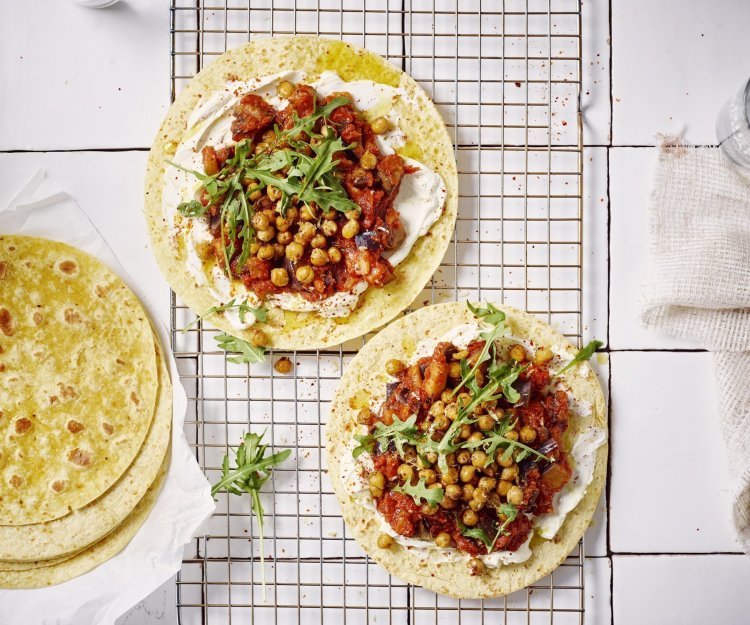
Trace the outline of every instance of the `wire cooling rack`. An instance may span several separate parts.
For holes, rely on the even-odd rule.
[[[582,244],[581,9],[579,0],[171,0],[171,58],[172,98],[212,58],[255,37],[303,33],[342,39],[377,52],[413,76],[431,94],[445,120],[455,146],[460,188],[458,219],[454,238],[440,268],[412,307],[467,298],[502,301],[539,315],[580,344],[582,328]],[[268,587],[263,598],[258,529],[246,499],[220,495],[217,510],[204,533],[187,547],[177,585],[179,622],[191,625],[323,623],[459,624],[584,623],[584,554],[582,542],[559,569],[530,588],[496,600],[456,601],[403,583],[370,560],[348,535],[327,476],[323,450],[328,409],[340,374],[367,337],[331,350],[271,353],[266,363],[251,366],[229,364],[212,339],[217,331],[203,326],[180,332],[196,317],[172,295],[171,315],[172,345],[190,401],[185,432],[208,479],[215,482],[227,447],[237,445],[245,431],[263,431],[276,449],[292,448],[294,455],[275,471],[262,497],[266,511],[265,568]],[[271,365],[283,355],[295,363],[291,375],[278,375]]]

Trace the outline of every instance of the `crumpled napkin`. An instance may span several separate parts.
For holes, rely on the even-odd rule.
[[[52,587],[29,590],[0,590],[0,625],[66,625],[71,624],[112,625],[118,617],[168,580],[180,569],[184,547],[212,513],[215,506],[210,494],[210,486],[198,465],[182,430],[187,402],[173,355],[169,350],[169,336],[163,322],[154,312],[159,309],[155,302],[146,300],[142,302],[150,313],[169,361],[174,393],[170,467],[160,494],[145,523],[122,552],[82,576]],[[45,237],[68,243],[97,257],[127,282],[132,282],[112,250],[84,211],[68,193],[56,189],[39,169],[6,207],[0,207],[0,232]]]
[[[750,554],[750,184],[717,148],[702,148],[682,145],[679,140],[662,139],[650,201],[650,236],[649,255],[644,276],[642,319],[643,325],[677,336],[691,339],[704,348],[714,352],[715,370],[719,400],[719,416],[730,468],[734,479],[733,519],[740,543],[746,553]]]

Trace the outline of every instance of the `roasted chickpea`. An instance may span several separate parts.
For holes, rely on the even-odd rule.
[[[470,442],[477,442],[483,440],[484,436],[481,432],[475,431],[474,431],[467,440]]]
[[[457,459],[458,464],[463,465],[469,464],[471,460],[471,452],[465,449],[458,452],[456,456],[456,461]]]
[[[440,400],[436,400],[438,401],[433,402],[428,412],[431,416],[435,417],[440,415],[440,416],[444,415],[445,411],[445,404]]]
[[[460,472],[460,478],[462,482],[471,482],[475,475],[476,467],[467,464],[462,466]]]
[[[490,415],[483,415],[478,418],[477,424],[480,430],[485,431],[489,431],[493,429],[495,425],[495,419]]]
[[[358,221],[354,219],[349,219],[344,225],[341,232],[342,236],[347,239],[351,239],[355,237],[359,232],[360,226]]]
[[[292,206],[287,209],[284,218],[289,221],[290,224],[292,224],[298,219],[299,215],[299,211],[296,207]]]
[[[459,476],[458,474],[458,470],[454,468],[450,468],[442,474],[441,478],[441,482],[445,485],[453,485],[457,484]]]
[[[266,334],[261,330],[257,328],[254,328],[250,330],[249,342],[255,347],[263,347],[268,345],[268,338]]]
[[[272,241],[275,236],[275,229],[272,227],[268,227],[267,229],[261,230],[256,230],[256,236],[258,240],[264,242],[268,242]]]
[[[417,457],[417,465],[420,469],[431,468],[432,464],[425,454],[419,454]],[[428,426],[429,428],[429,423]]]
[[[520,505],[523,501],[523,492],[521,488],[517,486],[511,486],[506,495],[507,501],[514,505]]]
[[[386,362],[385,368],[387,373],[392,376],[395,376],[402,372],[405,368],[405,364],[403,361],[396,359],[391,359]]]
[[[252,226],[258,231],[265,230],[270,226],[269,221],[266,215],[260,212],[253,213],[251,220]]]
[[[438,456],[437,452],[433,451],[429,451],[424,454],[428,461],[433,464],[437,463],[438,457]]]
[[[463,512],[462,519],[463,523],[468,526],[475,526],[478,522],[478,517],[475,511],[470,509],[468,509]]]
[[[433,427],[437,430],[447,430],[450,425],[450,421],[443,413],[434,417],[432,423]]]
[[[452,356],[452,359],[456,361],[460,361],[468,357],[468,350],[459,350],[461,351],[454,352]]]
[[[465,484],[462,489],[462,499],[465,501],[470,501],[473,495],[474,487],[472,484]]]
[[[518,434],[519,433],[514,430],[510,430],[506,432],[503,435],[506,439],[514,441],[518,441]]]
[[[513,482],[518,476],[518,467],[515,463],[510,467],[504,468],[500,476],[502,480]]]
[[[275,243],[274,245],[273,243],[274,251],[274,258],[276,259],[280,259],[284,258],[285,252],[285,245],[284,245],[280,243]]]
[[[444,548],[450,547],[451,543],[451,538],[449,534],[445,532],[441,532],[436,536],[434,540],[435,544],[439,547]]]
[[[553,356],[553,352],[547,347],[540,347],[536,352],[533,359],[534,364],[541,365],[551,360]]]
[[[315,276],[314,271],[309,265],[303,265],[296,268],[295,275],[298,281],[304,284],[308,284],[312,282]]]
[[[304,249],[303,245],[297,242],[292,242],[287,245],[285,251],[285,255],[287,259],[293,262],[299,261],[303,257]]]
[[[286,233],[291,228],[292,224],[289,220],[279,215],[275,218],[274,222],[277,230],[280,233]]]
[[[312,240],[316,233],[316,229],[314,225],[308,222],[304,222],[299,225],[298,233],[295,236],[295,240],[303,244],[307,244]]]
[[[282,195],[281,190],[274,186],[270,185],[266,187],[266,193],[271,200],[275,202],[281,199]]]
[[[327,243],[326,237],[322,234],[316,234],[309,243],[312,247],[317,249],[326,247]]]
[[[350,220],[358,220],[360,216],[360,211],[358,210],[352,210],[344,213],[345,217]]]
[[[260,188],[256,187],[250,192],[248,196],[251,201],[254,202],[258,200],[263,196],[262,192]]]
[[[447,466],[451,468],[455,467],[457,463],[456,460],[456,454],[452,452],[447,454],[446,455],[446,462]]]
[[[471,461],[473,466],[478,469],[483,469],[487,461],[487,454],[482,450],[477,449],[472,453],[471,457]]]
[[[485,565],[480,559],[476,558],[472,558],[469,562],[469,567],[471,575],[476,576],[482,575],[485,573],[486,569]]]
[[[363,407],[358,413],[357,422],[361,424],[370,425],[373,415],[369,408]]]
[[[496,492],[502,496],[506,496],[509,490],[513,485],[512,483],[504,480],[500,480],[496,487]]]
[[[471,425],[467,424],[463,424],[460,429],[460,438],[464,440],[468,440],[472,433]]]
[[[524,362],[526,359],[526,351],[523,346],[519,344],[514,344],[510,349],[510,357],[517,362]]]
[[[499,465],[504,468],[511,467],[514,463],[512,456],[505,457],[505,449],[499,449],[496,453],[496,460]]]
[[[457,403],[461,406],[468,406],[471,402],[471,395],[466,392],[462,392],[457,395]]]
[[[377,158],[372,152],[366,151],[360,159],[360,165],[363,169],[368,170],[374,169],[377,165]]]
[[[313,249],[310,258],[310,262],[315,266],[321,266],[327,264],[329,260],[328,255],[326,251],[322,249]]]
[[[262,245],[259,242],[255,241],[250,244],[250,246],[249,250],[252,255],[256,255]]]
[[[520,439],[522,442],[527,444],[532,443],[536,440],[537,436],[537,432],[533,427],[526,425],[521,428],[520,435]]]
[[[286,357],[283,357],[278,359],[274,365],[274,368],[277,373],[283,374],[287,374],[291,372],[292,368],[292,364],[290,359]]]
[[[445,407],[445,415],[448,419],[452,421],[456,419],[458,415],[458,409],[457,404],[453,403],[449,404]]]
[[[406,463],[402,463],[398,468],[397,472],[398,476],[403,483],[407,482],[411,483],[414,476],[414,470],[412,466]]]
[[[379,471],[372,473],[369,477],[369,484],[377,488],[384,489],[386,481],[383,473]]]
[[[475,512],[478,512],[484,508],[485,504],[485,503],[477,499],[472,498],[468,503],[469,508]]]
[[[491,477],[483,477],[479,479],[478,488],[484,489],[487,492],[493,491],[496,486],[497,480]]]
[[[373,133],[378,134],[382,134],[386,132],[390,129],[390,122],[384,117],[378,117],[373,120],[370,125]]]
[[[447,389],[442,392],[440,399],[444,402],[446,403],[446,405],[453,401],[452,391],[449,389]]]
[[[461,377],[461,370],[460,363],[456,362],[451,362],[449,365],[449,377],[457,379]]]
[[[271,270],[271,280],[274,285],[278,287],[283,287],[289,284],[289,277],[288,273],[286,269],[282,267],[283,268],[275,268]]]
[[[420,507],[420,511],[427,516],[431,516],[438,512],[438,506],[430,504],[425,503]]]
[[[330,237],[335,235],[338,229],[338,226],[336,222],[331,220],[325,220],[321,225],[321,229],[324,235]]]
[[[477,486],[474,490],[472,495],[473,499],[482,503],[486,503],[488,496],[488,491],[480,486]]]
[[[269,260],[273,259],[275,252],[273,245],[269,244],[266,244],[261,246],[257,253],[258,258],[262,260]]]
[[[420,470],[418,474],[420,479],[423,479],[426,485],[428,486],[435,483],[437,478],[436,472],[434,470],[427,468]]]
[[[323,214],[324,219],[329,220],[335,220],[338,214],[336,210],[331,208],[332,209],[326,210],[328,211],[323,211],[322,216]]]
[[[316,219],[316,216],[312,208],[308,205],[304,205],[300,210],[299,216],[302,221],[312,221]]]
[[[341,252],[335,247],[331,247],[328,251],[329,258],[331,262],[335,264],[340,262],[342,258]]]
[[[285,246],[292,242],[293,236],[291,232],[287,231],[277,233],[277,242]]]
[[[457,484],[448,484],[445,488],[445,494],[446,498],[449,498],[453,500],[457,500],[461,499],[463,492],[461,487]]]
[[[286,81],[281,81],[277,86],[277,92],[280,97],[286,99],[290,97],[293,93],[295,88],[292,82]],[[383,536],[388,536],[386,535],[380,535]]]

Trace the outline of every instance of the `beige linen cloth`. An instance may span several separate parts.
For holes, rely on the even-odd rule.
[[[650,202],[650,247],[644,281],[642,321],[644,325],[677,336],[694,340],[699,346],[714,352],[720,420],[734,484],[733,519],[742,548],[750,555],[750,179],[744,179],[725,158],[718,148],[689,147],[665,139],[660,149]]]

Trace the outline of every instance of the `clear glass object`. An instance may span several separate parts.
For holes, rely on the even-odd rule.
[[[743,84],[723,106],[719,114],[716,124],[716,133],[719,146],[729,160],[741,167],[750,170],[750,80]]]

